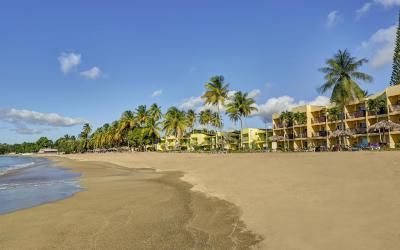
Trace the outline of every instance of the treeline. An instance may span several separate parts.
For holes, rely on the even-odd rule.
[[[205,85],[206,90],[203,96],[204,104],[214,108],[207,108],[197,113],[192,109],[185,111],[175,107],[170,107],[165,114],[162,113],[161,108],[158,104],[154,103],[149,108],[145,105],[138,106],[134,111],[128,110],[122,113],[120,119],[106,124],[92,131],[90,124],[84,124],[82,131],[77,137],[68,135],[63,136],[54,142],[44,137],[40,138],[36,143],[26,143],[11,145],[1,144],[0,149],[0,154],[15,152],[18,153],[25,153],[36,152],[43,148],[55,148],[62,152],[68,153],[85,152],[89,150],[114,148],[121,147],[128,147],[140,151],[156,149],[156,144],[160,142],[162,133],[167,136],[173,136],[178,140],[194,130],[195,126],[198,124],[205,130],[212,132],[213,131],[222,130],[223,125],[221,113],[221,108],[226,107],[225,113],[235,124],[239,121],[242,128],[243,124],[243,119],[256,110],[254,99],[248,97],[247,93],[239,91],[229,95],[229,84],[226,84],[223,76],[213,76]]]

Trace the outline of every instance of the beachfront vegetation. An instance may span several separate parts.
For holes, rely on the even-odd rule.
[[[335,104],[340,110],[342,114],[345,114],[345,106],[351,102],[357,101],[365,97],[366,92],[361,89],[356,80],[361,80],[367,82],[372,82],[373,78],[369,75],[358,70],[362,65],[368,62],[368,60],[363,58],[361,59],[357,59],[350,54],[347,50],[340,50],[333,56],[335,57],[326,60],[326,66],[319,70],[326,75],[324,77],[325,83],[321,86],[318,89],[320,93],[324,94],[331,90],[331,102]],[[341,129],[345,131],[344,115],[341,116]]]
[[[183,137],[187,138],[192,133],[196,132],[195,128],[197,124],[204,129],[203,133],[214,136],[213,142],[216,148],[223,149],[225,141],[229,143],[230,138],[225,138],[219,132],[220,140],[217,146],[217,130],[221,131],[223,126],[221,114],[221,108],[228,106],[227,114],[231,117],[233,107],[237,111],[237,120],[241,120],[241,128],[243,123],[243,119],[256,110],[254,100],[248,97],[247,93],[239,91],[230,97],[228,96],[229,90],[229,84],[225,84],[223,76],[213,76],[205,85],[205,92],[202,97],[204,101],[205,108],[198,113],[191,109],[186,111],[175,107],[169,107],[164,115],[160,107],[157,103],[152,104],[148,109],[146,105],[139,105],[134,111],[128,110],[124,111],[119,119],[110,123],[106,123],[102,126],[93,130],[90,124],[84,124],[81,132],[78,137],[66,135],[58,139],[54,143],[50,140],[44,137],[39,139],[36,143],[27,143],[11,145],[0,144],[0,153],[16,152],[17,153],[37,152],[42,148],[56,148],[59,152],[72,153],[76,152],[99,151],[107,149],[130,149],[138,151],[156,150],[157,146],[163,136],[171,138],[175,141],[174,146],[178,150]],[[192,145],[198,148],[201,146],[198,145]],[[216,111],[210,109],[214,107]]]
[[[391,74],[390,86],[392,86],[400,84],[400,14],[399,17],[399,21],[396,34],[396,43],[393,56],[392,75]]]

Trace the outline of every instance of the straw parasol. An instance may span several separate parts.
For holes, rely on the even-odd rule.
[[[371,131],[384,129],[382,130],[390,130],[388,131],[395,129],[400,129],[400,125],[396,123],[389,120],[382,120],[370,126],[369,129]]]
[[[382,139],[381,130],[383,130],[383,136],[385,136],[385,132],[386,130],[390,131],[396,129],[400,129],[400,125],[396,123],[389,120],[383,120],[374,124],[369,127],[369,131],[373,131],[378,130],[379,132],[380,142],[382,142]]]
[[[354,132],[353,131],[349,129],[343,130],[338,129],[338,130],[333,131],[330,135],[330,137],[352,137],[354,136]]]

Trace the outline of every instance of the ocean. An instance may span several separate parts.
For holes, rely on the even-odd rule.
[[[44,158],[18,157],[0,156],[0,214],[4,214],[26,208],[28,208],[66,198],[72,196],[73,194],[82,190],[76,178],[81,174],[69,172],[64,168],[53,166],[53,162]]]

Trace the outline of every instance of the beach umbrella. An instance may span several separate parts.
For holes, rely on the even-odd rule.
[[[330,137],[350,137],[354,136],[354,132],[353,131],[349,129],[343,130],[338,129],[338,130],[333,131],[330,135]]]
[[[387,130],[389,131],[397,129],[400,129],[400,125],[396,123],[389,120],[383,120],[374,124],[369,127],[369,131],[373,131],[377,130],[379,131],[380,141],[381,142],[382,142],[381,133],[382,128],[383,130],[383,135],[385,135],[385,131]]]
[[[384,129],[382,130],[389,130],[400,129],[400,125],[396,123],[389,120],[382,120],[370,126],[369,129],[371,131]]]

